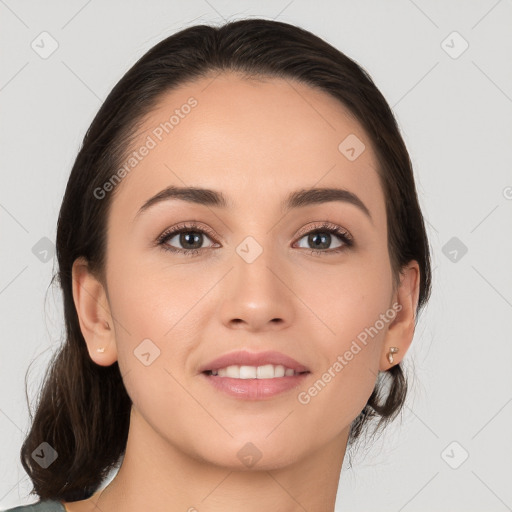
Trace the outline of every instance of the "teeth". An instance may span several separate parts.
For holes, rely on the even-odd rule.
[[[240,367],[234,366],[228,366],[226,370],[226,376],[230,378],[240,378]]]
[[[282,365],[275,365],[270,364],[256,367],[254,366],[243,366],[233,365],[216,370],[211,370],[211,375],[223,377],[242,379],[269,379],[295,375],[295,370],[288,368],[286,368]]]
[[[274,377],[284,377],[285,375],[285,367],[281,365],[277,365],[274,370]]]
[[[270,364],[266,365],[257,367],[257,373],[256,378],[262,379],[267,378],[274,378],[275,375],[274,366]]]
[[[239,369],[239,375],[240,379],[252,379],[256,378],[257,374],[257,369],[256,367],[248,366],[240,366]],[[237,377],[237,369],[235,366],[231,371],[232,376],[235,378]]]

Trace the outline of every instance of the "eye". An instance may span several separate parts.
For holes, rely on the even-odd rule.
[[[198,255],[205,249],[221,246],[218,244],[214,243],[208,247],[203,247],[205,238],[215,240],[215,236],[212,231],[205,227],[202,227],[193,221],[188,223],[182,223],[167,230],[158,237],[156,244],[165,250],[189,256],[194,256]],[[302,248],[308,249],[311,254],[316,255],[336,254],[353,245],[353,239],[349,232],[338,226],[328,222],[324,222],[307,231],[300,235],[299,242],[304,239],[306,244],[310,244],[312,248],[298,246]],[[338,244],[333,248],[329,248],[333,241],[332,235],[335,235],[334,242],[337,238]],[[171,244],[178,244],[182,247],[176,247]]]
[[[353,239],[349,232],[338,226],[327,222],[325,222],[302,235],[299,241],[304,239],[306,244],[309,244],[312,248],[305,247],[313,254],[336,254],[353,245]],[[330,249],[329,248],[333,241],[333,234],[338,240],[338,245]]]
[[[167,230],[158,237],[157,244],[165,250],[190,256],[194,256],[200,253],[203,249],[204,238],[213,238],[213,234],[208,229],[199,227],[194,221],[189,223],[182,223]],[[170,245],[171,241],[175,244],[180,244],[182,248]]]

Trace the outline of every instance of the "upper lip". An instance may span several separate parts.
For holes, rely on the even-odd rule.
[[[251,352],[244,350],[240,350],[225,354],[201,366],[199,371],[202,372],[224,368],[234,365],[243,366],[253,366],[257,367],[269,364],[276,365],[281,365],[287,368],[293,369],[296,373],[309,371],[308,368],[287,355],[275,351]]]

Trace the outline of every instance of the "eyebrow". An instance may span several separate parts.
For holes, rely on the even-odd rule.
[[[171,185],[150,198],[142,205],[135,216],[134,220],[141,214],[156,204],[173,199],[206,206],[226,209],[233,206],[232,202],[227,199],[221,192],[206,188],[196,187],[179,187]],[[291,210],[312,205],[335,201],[348,203],[357,207],[372,221],[371,215],[367,207],[357,195],[345,189],[335,188],[313,188],[309,189],[300,189],[290,193],[280,205],[284,212]]]

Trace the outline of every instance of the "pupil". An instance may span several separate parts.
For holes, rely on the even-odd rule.
[[[317,233],[310,235],[309,238],[310,243],[318,248],[320,246],[324,246],[320,248],[328,248],[330,239],[330,234],[324,235],[318,234],[320,233]],[[317,243],[315,240],[319,239],[317,238],[323,239],[323,242]]]
[[[201,242],[200,244],[202,234],[201,233],[193,232],[186,232],[181,234],[180,238],[180,242],[184,247],[188,244],[193,243],[199,241],[199,243],[197,246],[192,248],[200,248],[201,246]],[[189,241],[191,237],[192,241]]]

